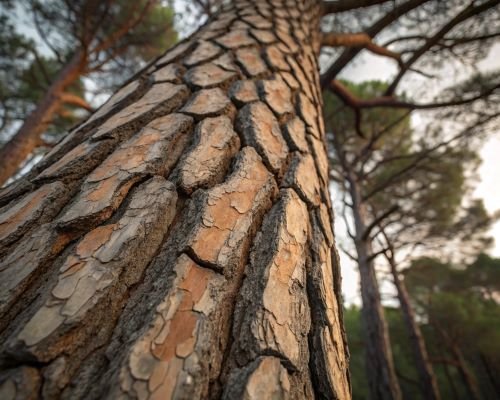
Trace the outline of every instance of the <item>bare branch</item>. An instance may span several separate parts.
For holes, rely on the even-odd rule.
[[[33,16],[33,21],[38,34],[41,39],[54,54],[56,57],[59,63],[63,64],[64,62],[63,58],[59,52],[53,44],[49,41],[48,36],[43,30],[40,22],[38,13],[42,11],[37,7],[36,8],[36,3],[31,2],[31,9]]]
[[[87,101],[81,97],[71,93],[62,93],[60,97],[63,103],[68,104],[82,108],[92,113],[93,109]]]
[[[370,262],[374,260],[374,259],[380,255],[385,254],[388,250],[388,248],[384,248],[372,254],[368,257],[367,262]]]
[[[342,252],[346,255],[353,261],[356,263],[358,262],[358,259],[353,255],[339,243],[337,243],[337,245]]]
[[[482,13],[491,8],[500,4],[500,0],[490,0],[474,7],[474,2],[472,2],[447,23],[435,34],[426,41],[412,56],[409,60],[405,62],[403,67],[393,81],[386,91],[386,95],[392,95],[395,91],[400,81],[412,65],[416,62],[430,49],[441,41],[445,36],[449,32],[456,26],[468,19],[474,16]]]
[[[389,12],[387,13],[366,30],[365,33],[372,38],[374,37],[397,20],[403,15],[429,1],[430,0],[409,0],[404,3],[394,8]],[[321,88],[327,88],[330,83],[347,64],[360,52],[360,48],[348,48],[343,52],[321,77]]]
[[[362,236],[363,240],[369,239],[368,238],[373,229],[377,226],[385,219],[392,214],[398,210],[399,210],[399,205],[395,204],[388,209],[383,213],[374,219],[370,224],[364,231]]]
[[[500,84],[495,85],[483,91],[476,95],[471,97],[441,102],[434,102],[422,104],[399,100],[393,96],[382,96],[370,99],[362,99],[351,93],[347,87],[337,80],[333,80],[330,85],[330,89],[347,105],[353,108],[360,109],[381,107],[400,108],[414,110],[418,109],[419,110],[441,108],[464,105],[473,102],[490,95],[500,88]]]
[[[325,1],[322,3],[323,7],[323,15],[348,11],[359,8],[367,7],[388,2],[390,0],[338,0],[334,1]]]
[[[351,47],[364,48],[375,54],[387,57],[396,60],[398,64],[402,65],[401,55],[374,43],[369,35],[365,33],[355,33],[339,34],[331,32],[329,33],[323,33],[321,42],[322,46],[337,47]]]

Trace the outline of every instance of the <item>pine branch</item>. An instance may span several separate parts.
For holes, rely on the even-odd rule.
[[[404,3],[395,7],[390,11],[388,12],[365,31],[368,36],[373,39],[378,34],[397,20],[403,15],[429,1],[430,0],[409,0]],[[362,50],[358,48],[347,48],[327,70],[321,77],[321,86],[323,89],[327,88],[330,83],[347,64]]]
[[[482,13],[491,8],[500,4],[500,0],[490,0],[474,7],[474,1],[470,4],[447,23],[436,33],[425,42],[419,49],[415,51],[412,57],[407,61],[406,61],[393,81],[387,89],[385,94],[389,96],[393,94],[402,78],[410,68],[416,62],[429,50],[440,42],[445,36],[449,32],[458,25],[466,20]]]
[[[81,108],[82,108],[90,112],[94,111],[93,110],[93,109],[87,101],[81,97],[71,93],[62,93],[60,97],[63,103],[75,106]]]
[[[359,8],[367,7],[388,2],[390,0],[338,0],[334,1],[325,1],[322,3],[323,7],[323,15],[348,11]]]
[[[356,33],[340,34],[331,32],[329,33],[323,33],[321,42],[322,46],[335,47],[347,47],[364,48],[375,54],[391,58],[397,61],[399,65],[402,65],[401,55],[390,50],[385,47],[375,44],[367,33]]]

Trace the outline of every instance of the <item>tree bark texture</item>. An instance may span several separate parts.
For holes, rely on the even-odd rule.
[[[41,136],[45,131],[62,104],[62,96],[65,90],[75,82],[80,76],[83,56],[81,51],[77,51],[55,78],[53,82],[38,103],[35,108],[28,116],[14,136],[0,149],[0,187],[19,170],[23,163],[28,157],[41,143]]]
[[[334,243],[318,69],[320,5],[314,0],[233,1],[190,38],[180,43],[125,86],[83,124],[73,131],[24,179],[4,189],[0,195],[0,301],[1,356],[0,398],[143,399],[350,399],[347,351],[343,326],[339,267]]]
[[[408,333],[414,356],[416,368],[418,372],[421,385],[420,388],[424,399],[435,400],[440,399],[439,391],[436,378],[431,364],[429,358],[422,333],[419,326],[416,321],[414,312],[405,283],[399,276],[394,259],[389,260],[394,283],[396,287],[398,299],[400,303],[401,310]]]
[[[388,329],[384,314],[373,260],[372,256],[373,252],[370,239],[365,237],[366,225],[365,206],[362,201],[361,194],[355,178],[351,176],[349,180],[355,229],[355,244],[359,265],[362,306],[361,314],[365,345],[365,362],[366,374],[369,386],[370,399],[375,400],[401,399],[401,392],[394,365],[392,354]]]

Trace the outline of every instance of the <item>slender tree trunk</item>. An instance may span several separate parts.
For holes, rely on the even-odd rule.
[[[437,382],[432,366],[430,362],[422,333],[419,326],[416,321],[414,311],[412,307],[404,280],[401,279],[398,273],[394,258],[388,257],[389,262],[394,283],[397,290],[397,294],[403,316],[407,329],[415,359],[415,363],[420,379],[420,387],[422,392],[423,398],[431,400],[440,398]]]
[[[81,74],[82,64],[82,52],[78,50],[57,75],[51,85],[37,104],[35,108],[28,116],[14,136],[0,149],[0,187],[12,176],[16,173],[22,164],[27,158],[41,143],[41,136],[45,131],[62,104],[61,96],[67,88],[77,80]]]
[[[350,176],[349,181],[355,230],[355,243],[360,274],[361,292],[363,305],[361,313],[365,338],[365,366],[370,389],[370,399],[375,400],[401,399],[401,393],[394,366],[388,329],[383,310],[373,261],[370,256],[373,254],[370,240],[364,237],[366,226],[365,210],[359,189],[354,177]]]
[[[447,364],[445,362],[443,365],[444,372],[453,395],[453,399],[459,399],[459,397],[458,392],[453,379],[451,375]]]
[[[468,394],[468,398],[474,400],[479,400],[483,396],[481,396],[477,382],[473,374],[469,369],[466,361],[460,348],[455,345],[449,346],[457,365],[457,367]]]
[[[457,369],[461,377],[469,398],[473,400],[479,400],[481,397],[477,382],[473,374],[469,369],[466,361],[460,348],[448,335],[446,331],[439,324],[434,321],[431,321],[442,339],[443,344],[447,347],[452,357],[453,362]]]
[[[193,36],[165,54],[153,66],[113,96],[95,115],[65,138],[26,179],[3,190],[0,200],[5,205],[0,216],[0,344],[0,398],[43,398],[100,399],[104,398],[177,399],[350,399],[348,359],[343,325],[339,268],[334,243],[318,71],[320,6],[313,0],[260,1],[242,0],[231,2]]]
[[[496,371],[496,368],[492,367],[488,358],[483,352],[480,352],[479,355],[480,360],[483,367],[485,371],[489,381],[497,397],[500,398],[500,383],[498,379],[496,378],[498,375]]]

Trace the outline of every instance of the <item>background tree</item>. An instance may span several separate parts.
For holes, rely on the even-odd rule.
[[[24,107],[20,108],[17,102],[16,109],[23,121],[17,132],[6,142],[0,151],[0,186],[11,176],[42,141],[41,136],[54,121],[56,117],[60,117],[68,106],[82,108],[88,111],[91,107],[80,93],[75,92],[74,87],[81,85],[81,77],[90,77],[101,93],[105,88],[114,87],[139,66],[170,46],[177,39],[172,26],[173,15],[171,9],[162,5],[160,1],[152,0],[143,0],[132,3],[125,1],[98,1],[90,0],[72,1],[58,0],[44,1],[30,0],[17,8],[30,15],[44,45],[51,53],[50,69],[43,56],[39,55],[39,49],[30,41],[27,51],[31,54],[33,67],[38,71],[37,84],[27,98],[22,98]],[[34,83],[19,77],[21,83],[16,84],[16,75],[8,72],[2,77],[6,85],[22,86],[27,83]],[[18,97],[22,94],[22,87],[15,87],[4,97],[11,98],[14,91]],[[8,14],[13,22],[18,16],[13,11],[9,14],[3,11],[4,21]],[[4,29],[12,30],[12,21]],[[7,49],[7,59],[12,49]],[[27,74],[31,67],[27,66]]]
[[[498,396],[498,383],[496,379],[499,363],[500,352],[498,336],[498,326],[500,319],[497,303],[492,295],[498,292],[499,272],[499,260],[482,254],[467,265],[444,263],[432,258],[421,258],[414,261],[411,267],[405,270],[404,275],[411,301],[418,316],[418,323],[423,334],[429,350],[430,360],[433,364],[442,397],[446,399],[470,399],[471,395],[460,371],[460,362],[456,359],[450,346],[456,345],[463,352],[461,361],[467,372],[477,384],[479,398],[494,398]],[[402,315],[398,309],[386,306],[385,311],[389,327],[398,378],[405,398],[412,399],[425,399],[421,392],[416,368]],[[360,320],[360,310],[353,306],[346,310],[345,319],[351,357],[351,369],[354,399],[366,398],[368,386],[363,366],[363,356],[364,340]],[[442,328],[442,334],[436,331],[436,324]]]
[[[360,1],[327,3],[326,12],[336,10],[331,17],[325,19],[325,27],[331,31],[323,36],[323,44],[332,49],[325,51],[327,67],[321,78],[322,88],[329,89],[354,111],[354,124],[358,135],[369,139],[364,154],[369,154],[379,139],[378,135],[382,130],[367,137],[361,129],[364,111],[377,107],[392,107],[405,110],[430,109],[468,104],[481,99],[489,104],[498,93],[499,81],[488,82],[488,77],[476,79],[483,85],[469,85],[473,96],[468,96],[466,91],[450,91],[436,94],[429,85],[446,75],[453,66],[463,73],[470,70],[467,64],[475,66],[487,53],[495,39],[500,33],[493,20],[498,17],[498,1],[453,1],[449,2],[409,0],[400,2]],[[377,293],[378,289],[373,269],[367,267],[373,255],[369,245],[363,244],[373,227],[377,226],[376,219],[366,224],[366,213],[361,202],[363,196],[351,182],[357,178],[351,175],[349,185],[351,193],[357,236],[355,240],[358,254],[357,258],[362,260],[360,268],[366,271],[361,277],[363,304],[370,304],[371,310],[363,309],[369,332],[365,332],[371,339],[368,350],[375,353],[369,355],[372,365],[367,366],[370,371],[371,398],[399,398],[399,392],[389,349],[387,330],[381,320],[382,312]],[[370,98],[359,98],[336,78],[349,63],[359,54],[362,49],[394,59],[399,71],[384,92]],[[419,102],[409,101],[395,96],[404,79],[415,74],[422,78],[422,94],[412,93],[412,98],[419,98]],[[393,180],[404,179],[405,172],[411,172],[426,156],[422,155],[383,185],[391,184]],[[480,126],[488,126],[491,116],[471,113],[481,120]],[[349,9],[356,3],[371,7],[368,12]],[[380,392],[380,382],[385,382],[385,393]],[[494,108],[492,120],[498,116],[498,107]],[[345,46],[349,48],[339,51],[335,49]],[[450,62],[450,52],[456,62]],[[344,156],[336,149],[339,159]],[[372,190],[381,191],[385,187],[379,187]],[[469,122],[460,128],[471,127]],[[340,176],[343,181],[348,176]],[[447,69],[441,67],[446,63]]]
[[[500,315],[495,293],[499,291],[499,260],[483,254],[469,265],[445,263],[435,259],[424,258],[413,261],[412,267],[405,270],[405,279],[420,318],[426,325],[426,332],[434,354],[433,361],[443,369],[451,369],[459,373],[452,375],[453,385],[461,398],[493,398],[498,396],[498,383],[493,374],[499,369],[500,351],[498,336],[498,328],[500,321]],[[443,384],[452,384],[443,380]]]
[[[378,255],[385,254],[389,263],[412,344],[420,377],[424,398],[439,398],[436,382],[426,351],[404,284],[398,276],[396,250],[408,257],[414,257],[416,251],[439,250],[443,255],[443,245],[452,246],[451,237],[456,245],[462,239],[461,254],[465,253],[464,238],[469,238],[468,247],[475,255],[488,241],[482,236],[491,222],[479,201],[462,210],[467,201],[468,185],[465,178],[466,171],[474,169],[477,161],[472,139],[483,127],[469,111],[469,117],[474,120],[475,133],[468,127],[452,135],[439,125],[431,134],[419,134],[410,127],[408,112],[394,108],[369,109],[360,116],[356,111],[347,110],[331,95],[325,94],[326,125],[332,142],[332,178],[337,184],[353,219],[352,225],[346,218],[348,232],[355,245],[356,255],[348,254],[359,265],[363,306],[362,312],[367,343],[371,343],[366,350],[367,373],[372,374],[376,357],[379,364],[386,362],[393,371],[393,379],[397,384],[395,371],[391,361],[390,344],[375,274],[375,260]],[[381,82],[368,82],[358,85],[340,84],[361,102],[377,96],[386,89]],[[361,129],[369,135],[365,138],[354,133]],[[483,124],[489,125],[491,118],[486,117]],[[380,340],[372,339],[379,333]]]

